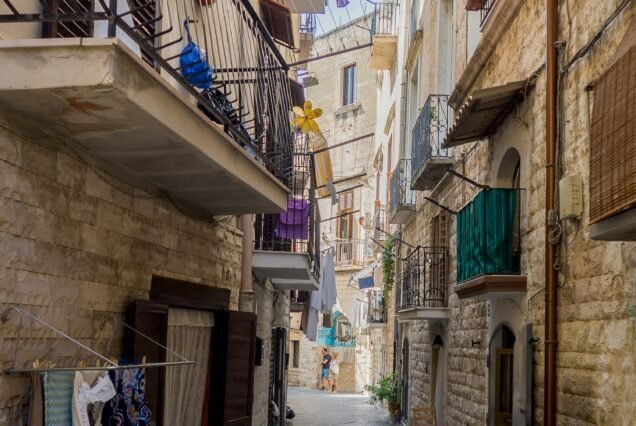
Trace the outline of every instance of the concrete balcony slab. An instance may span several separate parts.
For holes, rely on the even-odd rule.
[[[4,40],[0,44],[0,114],[10,125],[28,137],[79,146],[109,166],[108,171],[125,181],[164,193],[175,199],[214,215],[278,212],[286,209],[288,189],[244,149],[229,137],[220,126],[210,120],[197,109],[194,98],[176,89],[177,84],[152,68],[134,53],[115,39],[77,39]]]
[[[263,281],[267,279],[271,280],[273,285],[282,290],[300,290],[309,291],[318,290],[319,283],[313,271],[311,260],[309,254],[303,253],[255,250],[253,254],[252,267],[253,274],[258,280]]]
[[[370,69],[379,70],[388,70],[392,69],[397,51],[397,35],[375,35],[373,39],[373,43],[371,48],[371,52],[368,65]]]

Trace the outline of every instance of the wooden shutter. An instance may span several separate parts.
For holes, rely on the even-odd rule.
[[[42,34],[43,38],[64,38],[87,37],[92,37],[93,33],[93,21],[53,21],[43,23]],[[94,12],[94,0],[48,0],[47,4],[49,8],[59,14],[80,14]]]
[[[289,80],[292,102],[293,105],[303,107],[305,100],[304,89],[303,85],[296,81],[290,78]]]
[[[632,40],[631,45],[601,77],[594,83],[594,105],[590,141],[590,222],[595,223],[615,215],[622,211],[636,206],[636,40]]]
[[[127,323],[143,334],[164,345],[166,344],[167,335],[168,305],[152,301],[138,300],[130,303],[127,312]],[[163,401],[165,372],[165,368],[148,368],[146,372],[145,398],[152,413],[152,425],[161,425],[163,414]],[[145,355],[148,362],[157,362],[166,360],[165,350],[156,344],[136,333],[128,330],[126,336],[125,355],[131,360],[141,360]]]
[[[487,2],[487,0],[468,0],[466,4],[465,9],[469,11],[478,11],[482,9]]]
[[[260,3],[262,19],[265,26],[272,37],[287,46],[293,48],[294,44],[293,29],[290,9],[286,6],[275,1],[269,0],[261,0]]]
[[[214,425],[251,426],[252,418],[255,347],[256,327],[256,314],[232,311],[215,313],[215,327],[212,351],[213,357],[212,363],[211,382],[209,424]]]

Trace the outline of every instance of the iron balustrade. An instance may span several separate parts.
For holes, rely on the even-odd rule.
[[[412,180],[416,177],[419,172],[421,167],[431,158],[436,157],[451,157],[452,151],[448,149],[444,149],[442,146],[448,130],[452,111],[448,104],[449,95],[445,95],[433,94],[428,97],[424,106],[421,110],[412,132],[411,154],[412,162]]]
[[[400,208],[407,206],[413,206],[415,203],[415,197],[414,193],[411,189],[411,159],[401,159],[396,166],[391,176],[389,184],[390,190],[390,206],[389,213],[392,218]]]
[[[313,163],[309,155],[304,154],[309,148],[309,139],[307,135],[296,134],[292,172],[289,181],[290,193],[288,198],[290,203],[299,202],[307,205],[307,217],[296,216],[293,223],[303,228],[300,236],[293,227],[289,227],[282,233],[280,229],[282,214],[264,214],[256,215],[255,226],[255,239],[254,246],[255,250],[292,252],[297,253],[307,253],[311,259],[313,272],[318,278],[320,269],[321,248],[320,243],[320,216],[316,196],[316,184]]]
[[[316,15],[311,13],[302,14],[300,20],[300,32],[303,33],[311,34],[315,36],[316,28],[317,28]]]
[[[359,239],[336,239],[329,244],[335,249],[335,264],[337,267],[350,266],[364,266],[369,254],[369,247],[365,240]]]
[[[367,316],[367,323],[372,324],[381,324],[387,322],[387,317],[386,304],[384,300],[383,293],[381,289],[373,288],[368,291],[366,295],[366,301],[368,305]]]
[[[377,205],[375,211],[373,222],[373,239],[379,242],[383,242],[386,238],[388,232],[386,218],[386,207],[383,205]]]
[[[379,35],[397,35],[397,5],[393,2],[379,2],[374,5],[371,32],[372,36]]]
[[[418,246],[410,252],[402,262],[402,274],[399,283],[401,290],[401,300],[399,300],[399,310],[415,308],[442,308],[447,307],[447,259],[445,247],[424,247]]]
[[[290,123],[292,104],[288,66],[249,0],[198,0],[130,0],[126,2],[115,0],[45,0],[27,2],[12,0],[4,0],[0,9],[0,27],[17,23],[28,23],[43,26],[41,33],[48,37],[74,37],[117,38],[147,62],[153,72],[158,71],[168,82],[194,98],[202,111],[212,120],[220,124],[236,143],[245,149],[286,185],[292,171],[293,133]],[[181,73],[180,56],[188,42],[186,23],[190,30],[191,40],[207,53],[207,61],[213,71],[211,89],[204,91],[187,81]]]
[[[483,26],[487,19],[496,1],[497,0],[485,0],[481,8],[480,9],[480,25]]]

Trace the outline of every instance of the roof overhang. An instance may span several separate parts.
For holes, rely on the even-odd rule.
[[[115,39],[75,39],[3,40],[0,44],[0,110],[8,119],[9,125],[29,138],[61,144],[65,143],[80,149],[104,164],[109,173],[130,184],[163,194],[212,215],[221,214],[274,213],[286,209],[288,189],[213,122],[197,109],[195,99],[178,91],[165,76],[144,63],[142,59]]]
[[[288,252],[255,250],[253,254],[252,265],[252,270],[255,277],[260,281],[271,280],[272,284],[281,290],[300,290],[309,291],[318,290],[319,284],[317,278],[313,272],[312,263],[309,254]]]
[[[442,147],[448,148],[483,139],[495,133],[499,126],[518,103],[524,99],[529,89],[533,87],[532,79],[528,79],[488,88],[474,91],[458,111],[454,122],[448,132]]]

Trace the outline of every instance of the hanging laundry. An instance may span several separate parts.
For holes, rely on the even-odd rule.
[[[133,369],[110,371],[109,374],[117,393],[104,407],[102,414],[102,424],[109,426],[147,426],[150,424],[151,412],[145,400],[145,369],[131,368]]]
[[[98,371],[77,371],[75,374],[72,406],[73,426],[95,426],[96,420],[101,418],[101,413],[104,405],[113,398],[116,394],[114,386],[108,374]]]
[[[307,240],[309,227],[308,228],[309,214],[309,203],[307,200],[299,199],[290,199],[288,202],[288,207],[287,212],[280,213],[277,227],[275,232],[278,238],[301,240]]]
[[[72,404],[74,371],[51,371],[43,373],[44,405],[44,424],[47,426],[67,426],[72,424]]]
[[[351,0],[336,0],[336,3],[338,8],[342,8],[348,6],[350,1]]]
[[[374,279],[373,275],[368,277],[362,277],[358,279],[359,289],[363,289],[370,288],[374,287]]]

